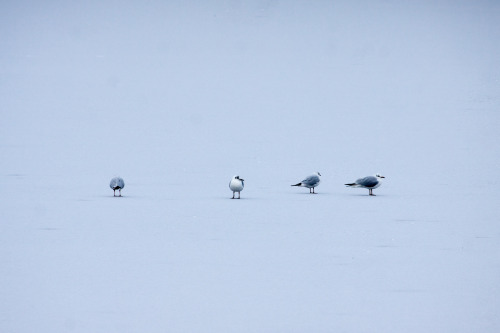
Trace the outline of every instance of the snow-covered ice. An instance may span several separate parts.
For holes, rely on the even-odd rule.
[[[498,172],[500,165],[500,4],[493,1],[402,2],[398,1],[326,2],[292,1],[124,2],[33,2],[3,1],[0,8],[0,332],[432,332],[500,332],[500,200]],[[345,182],[378,170],[387,178],[374,197],[344,187]],[[316,196],[289,186],[312,170],[322,170],[321,190]],[[226,180],[237,170],[246,182],[243,200],[230,200]],[[123,198],[114,198],[108,186],[111,176],[120,174],[128,183]]]

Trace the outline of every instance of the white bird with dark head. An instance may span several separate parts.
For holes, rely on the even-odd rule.
[[[125,185],[124,180],[120,177],[114,177],[110,182],[110,188],[113,189],[114,196],[116,196],[115,191],[118,190],[119,190],[119,197],[121,197],[121,189],[123,189]]]
[[[233,191],[233,195],[232,199],[235,199],[235,195],[236,191],[238,194],[238,198],[236,199],[240,199],[240,192],[243,190],[244,186],[244,179],[241,179],[238,175],[234,175],[229,184],[229,188]]]
[[[381,186],[382,182],[381,180],[385,178],[385,177],[379,174],[374,175],[376,176],[368,176],[363,178],[357,179],[354,183],[350,183],[346,184],[345,185],[349,187],[356,187],[365,188],[369,190],[369,195],[374,197],[373,190]]]
[[[310,193],[315,194],[315,193],[314,189],[319,185],[321,181],[320,178],[321,174],[318,172],[315,173],[309,176],[300,182],[290,186],[293,186],[306,187],[310,189]]]

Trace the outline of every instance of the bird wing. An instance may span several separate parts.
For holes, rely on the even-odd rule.
[[[318,183],[319,181],[319,177],[316,175],[312,175],[303,180],[302,181],[301,183],[311,186]]]
[[[356,179],[356,184],[358,184],[365,187],[372,187],[378,184],[378,181],[376,177],[372,176],[368,176],[368,177],[361,178],[357,180]]]
[[[113,188],[119,187],[120,188],[124,188],[124,184],[125,186],[123,179],[119,177],[116,177],[112,179],[110,183],[110,187]]]

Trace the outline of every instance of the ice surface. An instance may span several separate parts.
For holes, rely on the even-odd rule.
[[[217,1],[181,4],[169,2],[84,2],[78,3],[10,1],[0,4],[0,332],[500,332],[500,199],[499,190],[500,5],[493,1],[395,2]],[[378,171],[387,177],[373,198],[365,190],[344,188],[346,182]],[[301,177],[319,169],[323,177],[315,195],[289,187]],[[232,200],[226,181],[237,173],[247,182],[242,200]],[[121,198],[114,198],[107,184],[117,174],[128,183]]]

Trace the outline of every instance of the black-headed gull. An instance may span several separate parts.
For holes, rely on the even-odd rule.
[[[235,195],[236,191],[238,194],[238,198],[236,199],[240,199],[240,192],[243,190],[244,186],[244,179],[241,179],[238,175],[234,175],[229,184],[229,188],[233,191],[233,195],[232,199],[235,199]]]
[[[309,176],[300,182],[294,185],[290,185],[293,186],[295,186],[306,187],[310,189],[310,193],[315,193],[314,188],[318,186],[319,185],[321,180],[320,179],[321,174],[318,172],[315,173]]]
[[[378,188],[381,184],[381,179],[385,178],[386,177],[379,175],[381,174],[377,174],[374,176],[369,176],[362,178],[358,179],[353,183],[345,184],[346,186],[351,187],[358,187],[365,188],[369,190],[369,195],[374,196],[373,191],[373,189]]]

